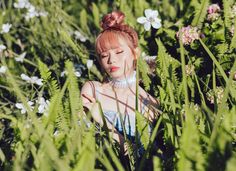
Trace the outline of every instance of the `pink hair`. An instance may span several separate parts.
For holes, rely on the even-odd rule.
[[[137,47],[138,47],[138,36],[136,32],[133,28],[126,24],[124,24],[124,22],[125,14],[119,11],[113,11],[113,12],[106,14],[103,18],[100,24],[103,29],[103,30],[98,36],[96,40],[96,51],[98,54],[109,49],[118,47],[120,45],[119,43],[119,39],[121,39],[125,40],[132,51]]]

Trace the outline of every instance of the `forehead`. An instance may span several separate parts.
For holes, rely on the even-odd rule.
[[[114,33],[112,32],[107,32],[107,33],[100,35],[101,36],[97,39],[96,46],[97,53],[100,54],[103,52],[107,51],[111,49],[114,49],[123,47],[127,47],[129,46],[128,42],[123,35]]]

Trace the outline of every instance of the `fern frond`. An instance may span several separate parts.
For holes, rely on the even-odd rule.
[[[41,61],[40,60],[38,57],[38,64],[41,77],[45,83],[48,83],[48,87],[51,95],[55,95],[54,94],[59,91],[59,87],[57,81],[51,77],[51,72],[48,68],[48,66]]]
[[[138,66],[142,81],[144,85],[145,90],[149,90],[150,89],[150,85],[151,81],[148,75],[149,69],[149,68],[146,62],[142,59],[138,59],[137,62]]]
[[[74,169],[74,171],[81,170],[94,170],[95,166],[95,159],[96,155],[95,144],[95,138],[93,134],[95,132],[91,130],[89,132],[85,132],[87,133],[83,136],[83,142],[82,146],[80,150],[80,156],[78,160]]]
[[[66,81],[61,90],[55,93],[54,94],[51,98],[50,101],[49,110],[49,114],[47,122],[47,125],[51,124],[55,122],[57,118],[59,113],[64,113],[62,112],[64,111],[60,110],[64,108],[60,107],[62,103],[62,99],[65,93],[66,89],[68,85],[68,81]]]
[[[77,78],[74,74],[74,67],[71,61],[66,61],[66,68],[68,72],[68,78],[67,78],[69,83],[68,84],[69,98],[71,110],[71,120],[73,125],[74,123],[74,127],[77,124],[79,113],[82,113],[83,109],[82,102],[80,96],[80,91],[78,87],[79,87],[77,82]]]
[[[192,113],[188,113],[188,110],[186,106],[185,111],[187,114],[186,115],[186,121],[183,129],[183,133],[180,139],[180,148],[179,150],[180,158],[177,164],[178,168],[178,170],[193,170],[194,168],[197,170],[204,170],[204,156],[201,150],[201,145],[199,140],[200,140],[199,132],[194,121],[193,115],[190,114]]]
[[[136,112],[136,129],[138,132],[138,136],[139,134],[141,142],[143,145],[145,150],[147,149],[150,139],[148,128],[149,124],[148,126],[148,122],[147,120],[142,114],[137,111]]]
[[[64,108],[63,110],[63,105],[61,104],[59,105],[60,109],[61,110],[58,110],[62,112],[59,112],[57,117],[56,120],[56,127],[60,133],[61,132],[67,133],[70,128],[70,110],[69,101],[65,101],[64,104]]]
[[[233,37],[231,41],[230,48],[230,50],[236,49],[236,32],[235,30],[233,36]],[[236,17],[234,21],[234,27],[236,31],[236,19]]]
[[[101,73],[96,66],[97,65],[93,65],[90,69],[91,74],[92,72],[101,82],[103,79],[103,77]]]
[[[199,26],[197,27],[201,28],[204,20],[207,13],[207,8],[209,4],[209,0],[201,0],[201,1],[200,5],[195,6],[195,13],[194,18],[192,22],[192,26]]]
[[[179,83],[177,78],[175,69],[172,69],[178,66],[178,62],[171,57],[166,51],[166,49],[161,40],[157,40],[158,48],[158,55],[157,62],[160,68],[160,74],[162,86],[164,86],[166,90],[171,102],[171,106],[173,107],[174,113],[176,108],[175,109],[176,104],[175,101],[176,95],[175,97],[174,93],[177,89]],[[172,65],[173,60],[175,64]],[[173,82],[174,81],[176,82]]]
[[[231,5],[229,0],[223,0],[223,4],[224,18],[224,23],[227,30],[229,30],[231,26],[230,17],[230,13],[231,9],[230,5]]]
[[[85,63],[87,58],[88,58],[88,53],[77,44],[75,44],[75,43],[67,32],[63,30],[62,30],[59,32],[61,37],[63,41],[67,44],[76,52],[83,62],[84,63]]]

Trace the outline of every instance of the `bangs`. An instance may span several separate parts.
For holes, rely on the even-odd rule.
[[[126,36],[122,33],[117,31],[115,32],[113,29],[112,31],[106,30],[108,31],[104,32],[97,38],[96,43],[96,50],[99,55],[103,52],[108,50],[110,49],[119,48],[117,47],[121,46],[120,41],[120,39],[125,39],[129,47],[131,44],[132,43],[128,40],[127,40]]]

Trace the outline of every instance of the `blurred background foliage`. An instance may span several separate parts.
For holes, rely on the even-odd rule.
[[[234,0],[191,0],[187,1],[181,0],[93,0],[0,0],[0,55],[1,61],[0,68],[0,166],[1,170],[131,170],[141,170],[145,168],[151,170],[233,170],[236,166],[235,144],[236,140],[236,51],[236,4]],[[153,135],[141,137],[141,141],[145,146],[145,154],[139,159],[135,154],[135,149],[130,146],[128,160],[119,155],[119,148],[107,135],[105,130],[100,130],[89,118],[82,115],[82,106],[80,96],[80,89],[86,80],[103,80],[104,73],[102,73],[95,53],[94,42],[101,29],[99,23],[103,15],[114,10],[122,10],[125,14],[127,23],[135,28],[139,36],[139,45],[143,53],[138,62],[138,67],[141,79],[140,85],[150,92],[154,97],[160,100],[162,114],[154,126]],[[145,30],[142,24],[137,23],[137,18],[143,16],[146,9],[158,10],[162,25],[159,29]],[[139,133],[143,135],[142,128],[145,124],[142,119],[138,117],[137,126]],[[210,6],[215,3],[219,6]]]

